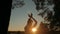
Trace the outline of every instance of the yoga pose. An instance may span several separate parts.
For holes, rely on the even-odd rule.
[[[27,24],[24,29],[25,29],[25,33],[27,34],[31,34],[32,28],[36,27],[37,23],[37,21],[31,16],[33,15],[32,12],[30,16],[30,14],[28,14],[29,20],[28,18]],[[33,23],[34,20],[34,25]]]

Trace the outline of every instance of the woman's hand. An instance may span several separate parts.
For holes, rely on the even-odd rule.
[[[33,18],[32,14],[33,15],[32,13],[27,15],[31,18]]]

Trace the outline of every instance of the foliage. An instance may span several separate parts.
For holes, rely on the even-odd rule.
[[[22,0],[13,0],[12,5],[12,9],[21,7],[25,5],[24,1]]]
[[[59,26],[60,28],[60,0],[55,1],[57,0],[33,0],[36,6],[36,10],[38,11],[42,9],[44,11],[42,11],[37,15],[43,16],[41,17],[45,19],[43,20],[50,22],[49,25],[51,26],[49,26],[51,30],[56,30],[57,28],[54,29],[55,26]]]

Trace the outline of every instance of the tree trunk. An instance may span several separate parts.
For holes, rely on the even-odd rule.
[[[9,23],[10,17],[11,12],[12,0],[0,0],[0,21],[1,19],[0,24],[0,34],[7,34],[8,30]]]

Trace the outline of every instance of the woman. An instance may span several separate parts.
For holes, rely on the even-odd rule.
[[[27,22],[27,24],[24,29],[25,29],[25,33],[27,34],[31,34],[32,30],[33,27],[36,27],[37,23],[37,22],[32,16],[32,12],[30,16],[28,13],[29,18]],[[35,23],[33,26],[33,20]]]

